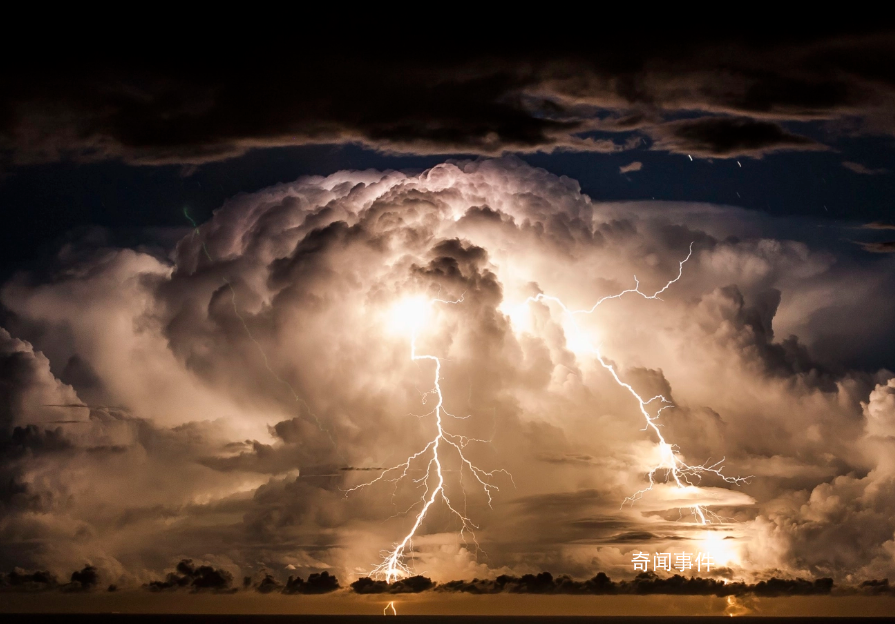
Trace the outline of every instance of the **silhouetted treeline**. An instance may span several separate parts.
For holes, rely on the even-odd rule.
[[[859,586],[860,593],[875,595],[895,595],[895,586],[890,586],[888,578],[880,580],[870,580],[862,582]]]
[[[410,593],[417,593],[431,589],[436,588],[436,583],[429,578],[419,575],[396,581],[390,584],[383,581],[376,581],[368,577],[363,577],[351,584],[351,588],[355,593],[362,594],[378,594],[387,593],[391,594]]]
[[[438,584],[428,577],[418,575],[390,583],[363,577],[350,584],[350,590],[358,594],[401,594],[434,591],[454,593],[485,594],[512,593],[523,594],[590,595],[678,595],[783,597],[839,594],[876,596],[881,595],[895,596],[895,587],[886,579],[865,581],[858,585],[835,586],[832,578],[819,578],[814,580],[773,578],[753,583],[726,581],[722,579],[680,576],[660,577],[652,572],[641,573],[631,580],[614,581],[602,571],[589,579],[580,581],[564,575],[555,577],[549,572],[519,576],[501,575],[493,579],[459,580]],[[195,565],[191,559],[183,559],[165,579],[153,581],[142,587],[154,592],[183,590],[193,592],[232,593],[237,591],[230,572],[207,565]],[[17,568],[9,573],[0,573],[0,591],[40,592],[45,591],[81,592],[98,589],[100,582],[100,571],[92,565],[87,566],[72,573],[68,582],[60,583],[50,571],[27,571]],[[268,572],[256,584],[251,577],[244,577],[243,588],[261,593],[304,594],[325,594],[341,589],[338,579],[326,571],[310,574],[306,580],[299,576],[291,576],[283,583]],[[116,585],[108,585],[108,591],[116,591]]]
[[[697,577],[686,577],[679,575],[662,578],[651,572],[643,572],[630,581],[613,581],[602,571],[586,581],[577,581],[567,576],[554,577],[548,571],[536,575],[530,574],[519,576],[501,575],[494,579],[465,581],[453,581],[437,586],[436,591],[482,594],[507,593],[605,595],[631,594],[640,595],[656,594],[707,595],[722,596],[752,594],[759,596],[809,595],[829,594],[833,587],[833,579],[822,578],[811,581],[800,579],[772,579],[752,584]]]
[[[320,594],[332,592],[340,588],[339,582],[336,577],[325,571],[323,572],[310,574],[306,582],[300,576],[294,577],[290,576],[287,581],[281,593],[288,594]]]
[[[143,585],[144,589],[155,592],[184,590],[192,592],[231,593],[238,591],[233,585],[233,577],[230,572],[208,565],[195,565],[191,559],[182,559],[173,572],[169,572],[163,580],[155,580]],[[78,592],[95,590],[99,586],[100,576],[99,569],[87,564],[83,569],[72,572],[69,582],[62,583],[49,571],[26,571],[17,567],[9,573],[0,573],[0,591],[25,592],[36,592],[56,590],[66,592]],[[268,572],[259,583],[252,585],[252,577],[245,577],[243,586],[261,593],[306,594],[325,594],[341,588],[337,577],[325,572],[310,574],[306,580],[299,576],[289,576],[284,585]],[[110,592],[119,590],[116,584],[107,586]]]
[[[306,581],[299,576],[290,576],[284,585],[267,572],[263,579],[254,586],[255,591],[266,594],[276,592],[286,594],[322,594],[331,592],[341,588],[336,577],[325,571],[321,573],[311,573]],[[252,577],[245,577],[244,588],[252,587]]]
[[[237,590],[231,587],[233,579],[232,574],[225,570],[215,568],[207,565],[195,566],[191,559],[183,559],[177,564],[175,572],[168,573],[164,581],[153,581],[143,586],[151,591],[161,591],[183,589],[188,589],[194,592],[209,591],[214,592],[231,593]]]
[[[494,579],[474,579],[470,581],[453,581],[437,585],[429,578],[417,576],[388,584],[365,577],[351,584],[351,590],[361,594],[384,593],[416,593],[432,589],[436,591],[479,594],[515,593],[526,594],[603,595],[639,595],[660,594],[734,596],[749,594],[766,597],[798,595],[822,595],[831,593],[834,586],[832,578],[822,578],[811,581],[800,579],[782,579],[774,578],[756,583],[731,582],[710,578],[674,576],[662,578],[650,572],[641,573],[631,581],[613,581],[603,572],[586,581],[577,581],[567,576],[554,577],[548,571],[536,575],[528,574],[521,576],[501,575]],[[887,581],[871,581],[864,593],[890,593]]]
[[[87,564],[83,569],[73,572],[68,583],[59,583],[56,577],[48,571],[36,571],[29,573],[17,568],[8,574],[0,573],[0,590],[15,591],[44,591],[56,589],[67,592],[91,591],[97,587],[99,580],[99,575],[96,567]]]

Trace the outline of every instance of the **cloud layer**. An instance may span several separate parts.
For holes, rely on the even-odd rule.
[[[650,137],[656,149],[708,157],[760,156],[771,151],[824,148],[791,127],[802,122],[825,122],[831,133],[893,134],[891,113],[895,91],[891,32],[815,30],[801,35],[789,29],[766,30],[759,39],[750,31],[663,30],[640,33],[635,46],[625,34],[602,33],[587,44],[533,50],[530,37],[521,44],[480,43],[473,55],[445,45],[446,53],[428,37],[416,45],[402,32],[399,45],[383,38],[355,53],[347,46],[293,41],[281,47],[266,39],[263,54],[245,43],[229,52],[215,42],[213,63],[203,45],[186,36],[175,52],[156,51],[151,60],[144,57],[102,61],[90,56],[68,65],[19,62],[5,75],[0,103],[0,146],[9,162],[25,164],[71,157],[81,160],[120,158],[136,164],[194,164],[230,158],[255,148],[326,143],[356,143],[387,152],[423,154],[485,154],[563,150],[607,152],[630,148]],[[408,46],[419,48],[413,56],[405,54]]]

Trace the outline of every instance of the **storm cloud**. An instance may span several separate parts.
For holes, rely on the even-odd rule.
[[[760,156],[765,153],[781,150],[799,150],[824,149],[823,146],[810,139],[786,131],[775,123],[753,120],[748,118],[714,117],[707,117],[700,119],[672,122],[655,128],[654,132],[655,146],[668,151],[706,157]]]
[[[338,46],[309,39],[271,47],[274,37],[266,38],[263,56],[246,42],[229,49],[214,41],[215,63],[206,61],[208,51],[192,31],[179,40],[176,52],[156,49],[151,57],[124,54],[113,61],[86,53],[68,65],[21,60],[3,75],[0,106],[0,147],[7,163],[24,164],[71,158],[82,161],[115,158],[138,164],[196,164],[236,157],[251,149],[312,144],[359,144],[388,153],[497,155],[503,153],[565,150],[607,152],[629,149],[654,136],[656,148],[707,157],[758,156],[775,150],[814,150],[823,146],[788,127],[809,122],[823,122],[833,134],[893,134],[891,107],[895,98],[892,36],[887,30],[839,31],[815,28],[802,33],[762,26],[760,38],[744,26],[726,29],[654,29],[638,33],[635,45],[627,32],[588,38],[588,42],[534,49],[530,37],[517,42],[478,41],[474,53],[402,32],[393,42],[385,35],[355,52],[343,40]],[[409,45],[416,50],[411,58],[404,53]]]
[[[73,243],[61,250],[52,271],[18,274],[0,290],[6,327],[0,334],[0,511],[0,566],[64,573],[88,564],[117,585],[231,591],[233,579],[258,578],[258,591],[316,594],[367,576],[386,550],[406,533],[423,487],[417,467],[409,479],[348,491],[424,448],[432,436],[430,365],[410,359],[410,336],[400,305],[413,296],[462,302],[432,307],[415,348],[442,357],[441,382],[453,432],[464,437],[468,458],[494,475],[492,502],[455,457],[446,459],[446,490],[479,528],[461,536],[455,514],[436,504],[427,516],[407,564],[431,579],[522,577],[548,569],[580,579],[600,569],[616,577],[633,577],[632,552],[712,552],[720,576],[751,584],[783,578],[879,579],[894,574],[895,496],[893,373],[842,366],[843,355],[867,341],[892,343],[890,275],[876,265],[856,266],[800,241],[770,234],[779,224],[767,217],[727,207],[661,203],[605,204],[582,194],[576,182],[510,159],[444,163],[420,174],[367,171],[308,178],[235,197],[167,253]],[[649,397],[661,393],[675,405],[661,414],[664,434],[693,465],[724,459],[726,473],[754,477],[740,487],[709,477],[684,492],[661,481],[632,504],[621,504],[644,486],[658,451],[628,393],[582,348],[557,305],[527,298],[546,292],[578,310],[639,284],[652,293],[673,278],[693,245],[680,279],[656,300],[630,293],[603,304],[581,323],[624,380]],[[704,504],[726,520],[711,527],[681,520],[679,509]],[[783,106],[750,100],[769,116]],[[866,323],[842,325],[837,319],[862,316]]]

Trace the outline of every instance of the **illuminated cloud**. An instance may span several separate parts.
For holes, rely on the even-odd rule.
[[[862,403],[867,421],[867,432],[871,435],[895,438],[895,378],[888,380],[887,385],[879,384],[870,395],[868,402]]]
[[[895,241],[890,241],[870,242],[860,241],[855,243],[866,251],[873,253],[895,253]]]
[[[842,162],[843,167],[852,171],[855,173],[866,175],[878,175],[888,173],[888,170],[884,168],[869,168],[859,163],[847,161]]]
[[[895,499],[891,494],[892,373],[833,367],[816,349],[842,330],[869,341],[891,331],[883,278],[796,241],[743,232],[771,231],[775,222],[731,208],[678,204],[601,204],[582,194],[576,182],[509,159],[441,164],[418,175],[370,171],[307,178],[230,199],[209,222],[183,237],[169,256],[73,244],[62,252],[53,276],[18,274],[0,292],[10,315],[0,340],[2,442],[0,507],[0,570],[20,566],[62,574],[90,563],[112,584],[150,585],[183,559],[203,562],[175,575],[190,585],[201,569],[229,581],[213,587],[228,592],[235,579],[273,577],[264,587],[288,587],[286,575],[334,574],[345,587],[368,574],[415,516],[404,513],[422,493],[411,481],[344,492],[422,448],[432,439],[431,368],[409,358],[409,326],[421,311],[412,302],[435,296],[463,303],[430,308],[417,347],[442,358],[442,389],[457,434],[489,441],[464,448],[476,464],[509,470],[517,487],[502,483],[489,509],[486,496],[449,466],[448,490],[476,523],[481,552],[460,537],[455,515],[433,506],[414,545],[413,569],[439,581],[553,570],[587,579],[596,570],[631,577],[631,552],[650,547],[696,551],[718,537],[679,519],[678,508],[700,502],[726,518],[724,554],[733,573],[751,582],[771,575],[881,578],[892,573]],[[650,293],[672,280],[692,243],[694,252],[679,280],[658,299],[625,296],[603,304],[580,325],[627,382],[645,396],[666,395],[676,406],[661,413],[662,431],[691,465],[724,459],[730,473],[757,475],[741,487],[708,477],[685,496],[664,484],[623,506],[624,499],[643,487],[657,448],[632,397],[574,340],[566,317],[542,301],[526,302],[544,292],[580,309],[639,284]],[[882,311],[859,328],[835,322],[871,306]]]

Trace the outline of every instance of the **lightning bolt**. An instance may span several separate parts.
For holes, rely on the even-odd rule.
[[[635,294],[649,300],[661,300],[660,296],[682,277],[684,264],[692,257],[692,242],[688,254],[680,263],[678,275],[652,294],[647,294],[640,290],[639,280],[634,275],[635,287],[600,299],[591,308],[582,310],[570,310],[559,298],[542,294],[528,298],[524,304],[548,301],[557,304],[569,320],[580,342],[585,348],[610,375],[617,384],[623,388],[636,400],[639,410],[646,422],[644,430],[651,430],[658,439],[660,460],[648,473],[649,485],[626,498],[622,504],[633,504],[655,486],[657,473],[664,472],[666,482],[671,481],[680,489],[692,488],[701,481],[702,477],[711,474],[730,484],[739,485],[749,482],[752,477],[731,477],[723,474],[724,458],[714,463],[706,462],[700,465],[691,465],[682,460],[677,446],[668,443],[661,432],[657,421],[662,411],[674,406],[665,396],[659,395],[646,399],[636,392],[632,386],[621,378],[613,365],[605,360],[599,348],[592,345],[576,321],[576,315],[591,314],[603,303],[630,294]],[[703,505],[695,504],[689,509],[700,524],[707,524],[719,517]],[[652,405],[660,405],[653,415],[648,408]]]
[[[386,607],[385,607],[383,611],[383,615],[388,615],[389,610],[391,610],[392,615],[397,616],[396,608],[395,608],[393,600],[391,603],[390,601]]]
[[[417,353],[416,341],[422,322],[422,315],[417,315],[413,320],[410,347],[411,362],[426,361],[434,363],[433,388],[423,395],[424,404],[429,394],[434,394],[437,400],[434,409],[424,416],[435,416],[436,435],[423,449],[412,455],[404,462],[385,470],[373,480],[346,490],[345,495],[382,481],[397,483],[407,477],[413,463],[420,459],[427,460],[425,475],[413,482],[424,484],[425,490],[419,501],[412,506],[422,503],[411,529],[400,542],[384,554],[383,561],[372,570],[371,576],[383,577],[388,584],[412,573],[405,562],[412,550],[412,542],[430,509],[440,499],[450,512],[459,519],[462,539],[468,532],[477,545],[475,531],[478,527],[466,516],[453,506],[445,490],[443,455],[444,451],[455,451],[460,461],[461,486],[464,467],[471,474],[485,492],[490,508],[492,500],[492,491],[499,491],[499,487],[490,482],[497,473],[506,474],[512,482],[512,475],[504,469],[486,471],[474,465],[464,454],[465,447],[471,442],[485,443],[489,441],[450,433],[444,428],[443,417],[459,418],[445,410],[441,384],[441,359],[434,355]],[[462,296],[456,300],[430,299],[426,305],[430,307],[435,304],[458,305],[464,300]],[[435,487],[430,490],[430,483],[434,473]]]

